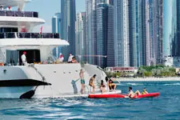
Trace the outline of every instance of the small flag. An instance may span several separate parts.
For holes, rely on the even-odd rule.
[[[40,34],[42,34],[43,28],[43,26],[41,26],[40,30]]]

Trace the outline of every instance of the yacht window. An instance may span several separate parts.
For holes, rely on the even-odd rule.
[[[4,38],[4,33],[0,33],[0,38]]]
[[[55,33],[54,36],[54,38],[60,38],[58,33]]]
[[[6,38],[15,38],[15,33],[6,33]]]
[[[38,19],[38,12],[33,12],[33,17],[37,17]]]
[[[0,16],[6,16],[6,12],[4,11],[0,11]]]
[[[14,12],[12,11],[6,11],[6,16],[14,16]]]
[[[17,11],[16,13],[15,11],[15,16],[21,17],[25,16],[23,14],[23,12]]]
[[[24,12],[24,16],[27,17],[33,17],[33,12]]]
[[[38,38],[39,33],[32,33],[31,36],[31,38]]]

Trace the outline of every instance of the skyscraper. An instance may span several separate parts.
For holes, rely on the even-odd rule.
[[[106,0],[86,0],[86,41],[88,41],[87,52],[86,57],[88,62],[92,64],[97,64],[97,59],[95,55],[97,55],[97,48],[96,46],[97,42],[97,38],[96,25],[97,27],[96,11],[98,4],[102,3],[106,3],[108,1]]]
[[[61,14],[60,13],[56,13],[55,16],[52,17],[52,33],[59,33],[59,34],[61,38],[61,29],[60,31],[61,23]],[[61,47],[58,47],[53,50],[53,55],[58,58],[61,51]]]
[[[174,38],[172,38],[172,56],[175,57],[180,57],[180,46],[179,48],[180,42],[180,1],[178,0],[176,0],[174,4],[176,4],[175,8],[174,6],[173,8],[173,12],[174,10],[173,15],[173,21],[172,25],[174,26],[174,30],[173,28],[174,32]]]
[[[108,67],[112,67],[115,66],[115,50],[116,50],[115,48],[116,44],[115,46],[114,31],[114,9],[113,5],[109,4],[108,7],[108,20],[107,27],[108,31],[107,32],[108,36],[107,43],[107,49],[106,47],[107,51],[107,65]]]
[[[108,0],[107,3],[111,5],[114,5],[114,0]]]
[[[137,67],[141,65],[142,65],[142,16],[143,18],[142,13],[142,1],[140,0],[129,0],[129,35],[130,41],[129,46],[130,44],[130,65],[133,66]]]
[[[61,14],[60,13],[56,13],[52,18],[52,31],[53,33],[57,33],[61,34],[60,28],[61,24]]]
[[[150,58],[147,62],[152,65],[155,64],[162,64],[162,34],[163,30],[162,26],[163,22],[162,14],[163,14],[162,10],[162,6],[163,0],[148,0],[148,3],[147,3],[149,7],[149,21],[148,19],[149,23],[148,22],[149,26],[149,35],[150,39],[149,37],[150,42],[149,46],[150,52]]]
[[[177,13],[176,15],[177,11],[176,0],[163,0],[163,56],[165,57],[172,56],[172,42],[175,41],[176,35],[176,23],[177,23],[176,19]]]
[[[84,48],[85,48],[86,45],[85,34],[86,36],[85,32],[86,26],[85,28],[86,23],[85,25],[86,20],[86,16],[85,12],[80,12],[82,13],[77,13],[76,18],[76,56],[79,56],[77,57],[81,60],[79,61],[84,61],[84,57],[85,53],[86,52]]]
[[[115,49],[115,66],[121,66],[125,67],[129,66],[129,34],[129,26],[128,9],[128,0],[114,0],[114,29]]]
[[[133,66],[138,67],[144,65],[151,65],[158,64],[162,63],[162,30],[163,32],[162,25],[163,22],[162,17],[162,0],[129,0],[129,25],[130,49],[130,65]]]
[[[165,65],[174,65],[176,67],[180,67],[180,50],[179,46],[180,40],[180,16],[179,18],[180,12],[180,1],[178,0],[163,0],[163,56],[165,60]]]
[[[96,10],[96,18],[97,26],[96,24],[97,41],[96,48],[97,46],[97,55],[102,55],[97,58],[97,65],[101,66],[102,67],[112,66],[111,67],[114,65],[114,48],[113,25],[113,9],[112,5],[111,5],[104,3],[100,3],[102,4],[98,4]]]
[[[75,29],[76,13],[76,7],[75,0],[61,0],[61,8],[62,24],[61,29],[62,35],[61,33],[61,38],[68,41],[70,45],[67,47],[62,47],[62,52],[64,56],[65,59],[67,59],[69,54],[71,53],[71,54],[75,55]]]
[[[87,55],[86,57],[88,62],[92,64],[95,64],[95,59],[90,55],[95,55],[95,45],[96,39],[95,35],[96,37],[95,26],[95,0],[86,0],[86,41],[88,42],[87,45],[88,45],[86,49],[87,53],[86,55]]]

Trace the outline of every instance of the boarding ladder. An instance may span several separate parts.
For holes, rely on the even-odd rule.
[[[41,76],[43,82],[45,82],[46,79],[45,78],[42,74],[34,65],[35,64],[32,64],[28,66],[32,68]]]
[[[1,49],[0,51],[0,61],[1,63],[5,62],[5,56],[3,52],[2,51]]]

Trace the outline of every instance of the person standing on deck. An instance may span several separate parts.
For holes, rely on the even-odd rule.
[[[59,60],[61,62],[65,61],[64,60],[64,58],[62,54],[63,53],[60,53]]]
[[[84,94],[85,90],[85,82],[84,75],[84,71],[81,69],[79,74],[81,82],[81,94]]]
[[[25,50],[21,56],[22,63],[23,65],[27,65],[26,53]]]
[[[89,86],[93,88],[92,94],[93,93],[95,92],[95,86],[94,82],[96,77],[96,73],[95,75],[92,75],[94,76],[90,78],[89,82]]]
[[[68,59],[68,63],[72,63],[72,58],[75,57],[71,54],[70,54]]]

